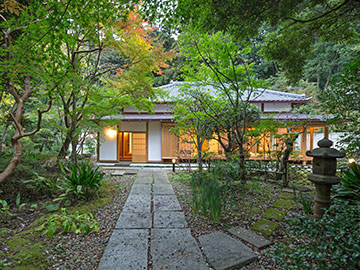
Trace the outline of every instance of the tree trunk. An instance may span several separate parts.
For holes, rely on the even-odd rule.
[[[4,146],[3,146],[5,142],[6,134],[9,124],[7,123],[4,128],[1,139],[0,140],[0,152],[3,152],[4,150]]]
[[[72,123],[69,130],[67,133],[65,140],[62,145],[62,146],[58,154],[58,157],[61,158],[65,158],[66,155],[70,145],[72,142],[75,130],[75,127]]]
[[[4,171],[0,173],[0,184],[1,184],[7,180],[10,175],[14,172],[17,166],[21,159],[22,150],[21,148],[21,144],[19,140],[20,139],[13,139],[12,138],[11,143],[13,147],[13,157]]]

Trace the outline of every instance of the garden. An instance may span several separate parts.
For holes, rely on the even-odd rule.
[[[241,269],[360,269],[360,51],[359,46],[360,12],[358,1],[249,1],[148,0],[140,1],[73,0],[41,1],[3,0],[0,6],[0,269],[97,269],[135,180],[134,172],[117,175],[101,163],[100,146],[108,142],[100,134],[108,128],[118,134],[126,109],[131,108],[130,115],[147,117],[162,126],[162,117],[168,117],[169,131],[177,147],[182,144],[191,155],[190,160],[179,160],[180,153],[167,154],[165,161],[158,148],[148,147],[145,133],[137,138],[143,143],[141,160],[148,160],[153,151],[162,156],[156,162],[173,161],[175,170],[167,173],[184,213],[192,235],[198,244],[200,236],[219,230],[229,235],[232,228],[240,227],[262,237],[267,244],[260,247],[245,243],[257,255],[257,260]],[[325,138],[334,133],[342,134],[331,149],[317,151],[313,134],[321,128]],[[114,153],[116,164],[129,163],[130,159],[120,160],[118,140],[116,136],[116,147],[108,147],[105,152]],[[182,82],[175,97],[163,90],[175,80]],[[265,102],[257,100],[266,90],[277,93],[277,98]],[[166,104],[172,111],[156,113],[155,107]],[[149,122],[143,123],[147,135],[150,128]],[[161,143],[162,129],[157,138],[150,138]],[[131,155],[133,141],[127,136]],[[325,140],[323,149],[332,145]]]

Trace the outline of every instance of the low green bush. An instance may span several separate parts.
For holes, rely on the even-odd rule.
[[[43,177],[36,173],[34,173],[36,177],[33,178],[28,180],[23,180],[23,182],[29,190],[42,195],[51,196],[58,192],[61,188],[60,186],[60,182],[57,178]]]
[[[87,234],[93,229],[96,233],[99,229],[98,221],[96,219],[91,213],[82,213],[78,211],[71,213],[67,213],[65,208],[62,208],[60,213],[53,214],[48,217],[47,221],[37,228],[37,231],[44,231],[44,234],[48,235],[51,239],[55,233],[61,231],[65,233],[72,232],[76,234],[81,234],[79,233]]]
[[[360,165],[355,163],[351,163],[353,164],[350,164],[350,170],[344,172],[342,178],[341,176],[341,180],[340,185],[339,185],[333,188],[335,192],[338,197],[343,197],[360,201]]]
[[[69,171],[62,165],[60,165],[62,171],[65,177],[63,181],[63,185],[65,186],[65,193],[58,198],[64,198],[70,195],[78,199],[88,199],[96,194],[102,184],[102,182],[104,175],[98,168],[93,166],[88,162],[77,165],[72,165]]]
[[[360,202],[351,203],[347,201],[336,199],[320,220],[307,216],[299,216],[288,221],[291,228],[289,232],[294,235],[299,240],[298,244],[285,245],[281,244],[275,245],[267,254],[283,269],[289,270],[294,269],[315,269],[319,270],[344,269],[350,270],[360,269]]]

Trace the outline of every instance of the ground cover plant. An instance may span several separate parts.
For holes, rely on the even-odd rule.
[[[103,251],[110,236],[121,208],[125,201],[133,180],[131,176],[118,177],[102,176],[101,184],[96,187],[97,197],[92,190],[85,201],[83,196],[69,196],[62,200],[56,200],[67,187],[63,186],[64,176],[59,166],[51,161],[52,157],[40,157],[24,159],[8,182],[1,186],[0,199],[0,251],[0,269],[58,269],[59,267],[69,269],[90,269],[99,262]],[[87,168],[91,168],[93,177],[94,172],[103,175],[100,171],[87,163]],[[25,171],[19,171],[22,167]],[[65,168],[69,165],[65,163]]]
[[[294,241],[291,245],[279,244],[275,245],[271,250],[270,257],[284,269],[359,269],[360,265],[360,237],[358,232],[360,231],[360,203],[347,201],[336,199],[320,220],[304,215],[296,216],[288,221],[289,229],[289,233],[294,235],[299,241]]]

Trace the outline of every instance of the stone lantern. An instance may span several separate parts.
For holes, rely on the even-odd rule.
[[[330,199],[330,192],[331,186],[340,182],[340,178],[336,176],[337,158],[341,158],[345,157],[345,153],[339,151],[333,148],[329,148],[333,145],[333,142],[325,138],[318,142],[319,148],[316,148],[311,151],[307,151],[306,154],[308,156],[313,157],[313,174],[308,175],[308,179],[315,184],[315,195],[314,216],[319,219],[323,216],[324,212],[324,208],[328,208],[331,202]]]

